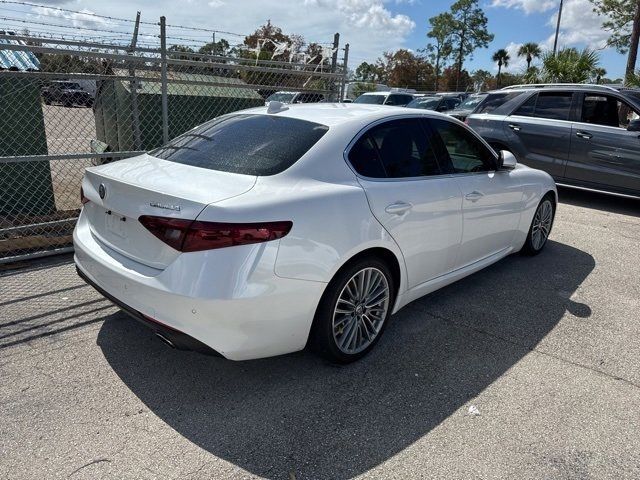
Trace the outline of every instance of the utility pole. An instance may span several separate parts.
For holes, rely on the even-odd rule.
[[[212,54],[214,57],[217,53],[216,40],[215,30],[212,34]]]
[[[554,46],[553,51],[554,57],[557,53],[558,41],[560,29],[561,21],[563,6],[563,0],[560,0],[559,12],[558,13],[557,23],[555,35]]]
[[[625,84],[635,72],[638,53],[638,46],[640,38],[640,0],[636,1],[636,8],[633,22],[627,63],[625,75]]]
[[[135,68],[133,62],[129,69],[129,76],[131,77],[130,84],[130,91],[132,106],[132,118],[134,138],[134,149],[138,151],[142,148],[140,125],[139,110],[137,92],[137,82],[135,78]],[[136,18],[131,44],[129,50],[129,54],[133,55],[137,46],[137,41],[138,37],[141,13],[138,10]]]

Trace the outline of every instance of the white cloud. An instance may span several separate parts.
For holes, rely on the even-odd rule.
[[[358,28],[376,29],[380,33],[389,33],[400,36],[407,36],[416,26],[415,22],[405,15],[401,14],[394,14],[384,6],[383,0],[305,0],[306,5],[311,5],[336,12],[336,10],[344,15],[350,24]]]
[[[560,31],[559,47],[568,46],[587,46],[593,49],[599,49],[604,48],[609,37],[609,32],[605,31],[602,27],[603,18],[593,12],[593,6],[589,0],[566,0],[563,9]],[[550,17],[548,25],[555,29],[557,22],[557,12]],[[551,48],[553,47],[554,33],[545,41],[544,46]]]
[[[492,0],[491,6],[495,7],[516,8],[522,10],[527,14],[545,12],[558,7],[558,2],[553,0]]]

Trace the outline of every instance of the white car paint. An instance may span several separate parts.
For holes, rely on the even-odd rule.
[[[146,155],[88,169],[82,185],[89,202],[83,208],[74,235],[76,267],[95,285],[138,312],[201,341],[229,359],[242,360],[288,353],[304,348],[318,303],[328,283],[342,266],[359,253],[371,248],[388,250],[398,262],[400,281],[394,312],[419,297],[489,265],[523,247],[536,207],[544,194],[556,191],[554,182],[548,174],[518,164],[515,169],[485,173],[386,180],[367,179],[356,174],[345,158],[350,144],[368,127],[383,120],[399,118],[439,118],[462,125],[449,117],[434,112],[358,104],[300,104],[274,114],[328,125],[329,131],[293,165],[279,174],[268,176],[232,174],[174,163]],[[280,240],[182,254],[158,239],[138,222],[139,215],[158,215],[179,219],[221,222],[293,221],[291,232]],[[265,106],[239,113],[267,115]],[[98,193],[100,183],[106,185],[107,194],[103,200]],[[465,195],[481,191],[480,199],[467,199]],[[403,202],[412,208],[403,210]]]

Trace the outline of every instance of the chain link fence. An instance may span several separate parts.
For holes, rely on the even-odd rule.
[[[337,35],[328,55],[299,58],[290,53],[289,61],[268,59],[255,49],[236,50],[233,54],[200,54],[173,46],[168,48],[163,17],[159,26],[159,46],[138,46],[135,39],[129,44],[77,41],[0,31],[0,235],[0,263],[71,250],[73,229],[81,206],[79,192],[85,168],[137,155],[166,143],[170,139],[212,118],[231,112],[265,104],[265,99],[277,92],[295,93],[309,101],[340,101],[345,85],[348,45],[340,50]]]

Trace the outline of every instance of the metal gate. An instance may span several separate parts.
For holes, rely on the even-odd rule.
[[[294,92],[313,100],[341,101],[345,84],[348,47],[339,48],[337,35],[328,47],[319,47],[316,57],[289,52],[289,60],[265,58],[260,53],[260,46],[217,55],[194,53],[176,46],[168,47],[164,16],[158,25],[159,46],[150,47],[137,45],[136,38],[129,44],[80,41],[0,31],[0,205],[0,264],[70,250],[72,232],[81,206],[79,192],[85,167],[137,155],[155,147],[207,120],[226,113],[264,104],[267,97],[276,92]]]

